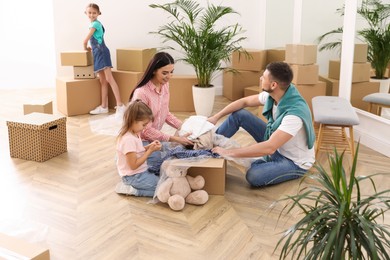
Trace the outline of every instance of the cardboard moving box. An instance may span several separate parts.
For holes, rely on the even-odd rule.
[[[10,156],[13,158],[17,158],[41,162],[48,160],[67,151],[66,121],[66,117],[61,117],[48,114],[34,112],[30,114],[17,118],[12,121],[7,121],[9,136]]]
[[[25,240],[4,234],[0,232],[0,259],[20,259],[43,260],[50,260],[50,254],[49,249],[41,246],[37,244],[31,243]]]
[[[245,98],[247,96],[256,95],[254,94],[259,94],[261,90],[260,86],[257,85],[257,86],[246,87],[244,90],[244,94]]]
[[[35,112],[51,114],[53,114],[52,101],[42,100],[35,100],[31,102],[31,103],[23,105],[24,115],[29,114]]]
[[[290,66],[293,72],[293,78],[292,82],[295,84],[316,84],[318,81],[319,71],[319,67],[317,64],[301,65],[294,64],[290,64]]]
[[[96,77],[96,76],[94,72],[94,66],[92,65],[88,66],[75,66],[73,67],[74,77],[76,79],[92,79]]]
[[[93,64],[93,60],[92,53],[91,51],[65,51],[67,52],[62,52],[60,53],[61,65],[64,66],[88,66]]]
[[[361,82],[366,82],[370,80],[371,67],[370,63],[366,62],[367,63],[353,63],[352,82],[352,83]],[[340,71],[341,61],[339,60],[329,60],[329,78],[340,80]]]
[[[191,167],[187,170],[187,174],[194,177],[200,175],[204,177],[205,181],[205,185],[204,190],[210,195],[224,195],[225,191],[226,171],[226,163],[225,159],[219,158],[203,158],[205,159],[194,160],[192,161],[183,159],[183,160],[179,159],[175,159],[171,160],[172,165],[187,166]]]
[[[121,99],[124,104],[126,104],[129,102],[129,98],[131,93],[136,86],[139,81],[140,81],[143,74],[142,72],[122,71],[113,70],[112,73],[115,80],[119,88],[120,96],[121,94]],[[109,87],[108,94],[108,104],[109,108],[115,108],[116,104],[116,100],[111,88],[112,87]]]
[[[239,70],[237,73],[225,71],[223,73],[223,96],[233,101],[244,97],[244,89],[250,86],[259,85],[260,78],[264,72],[248,71]]]
[[[290,64],[292,64],[307,65],[316,63],[317,57],[317,45],[309,44],[287,44],[286,47],[285,61]]]
[[[333,94],[333,89],[337,89],[338,91],[339,81],[339,80],[334,79],[327,77],[319,75],[319,80],[325,82],[326,84],[326,96],[332,96]],[[338,92],[337,95],[335,96],[338,96]]]
[[[247,52],[251,55],[250,57],[246,57],[246,55],[242,53],[237,52],[233,52],[232,57],[232,68],[239,70],[257,71],[261,71],[265,69],[266,64],[267,52],[266,50],[250,49],[246,49]]]
[[[266,65],[267,65],[272,62],[281,62],[285,61],[285,48],[277,48],[273,49],[269,49],[267,50],[267,54]]]
[[[195,110],[193,99],[192,86],[197,84],[198,82],[196,75],[173,75],[169,82],[170,96],[169,110],[172,112],[194,112]]]
[[[309,107],[311,110],[312,112],[312,98],[316,96],[325,96],[326,94],[326,89],[327,87],[325,82],[319,81],[318,80],[317,84],[304,85],[302,84],[296,85],[296,89],[297,88],[301,95],[306,101],[308,103]]]
[[[117,61],[117,70],[131,71],[138,72],[142,72],[146,71],[146,69],[150,61],[156,53],[156,48],[126,48],[122,49],[116,49]]]
[[[88,114],[91,110],[95,108],[101,104],[101,88],[100,83],[98,78],[92,79],[84,79],[62,78],[56,78],[56,89],[57,107],[58,111],[67,116],[73,116],[77,115]]]

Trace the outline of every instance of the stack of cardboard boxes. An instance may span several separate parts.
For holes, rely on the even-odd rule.
[[[244,53],[235,52],[233,53],[231,67],[233,71],[228,70],[228,69],[223,72],[223,96],[227,98],[232,101],[242,98],[245,94],[245,88],[253,86],[259,86],[259,80],[263,72],[266,65],[267,57],[267,50],[251,49],[246,50],[250,55],[252,57],[246,57]]]
[[[376,82],[370,82],[371,66],[369,62],[367,62],[367,44],[355,44],[354,58],[353,63],[352,83],[351,90],[351,104],[355,107],[367,111],[368,106],[367,103],[362,100],[364,96],[369,94],[378,92],[380,83]],[[326,81],[327,86],[327,95],[338,96],[339,90],[340,69],[341,61],[339,60],[329,60],[329,72],[328,77],[320,76],[320,80]]]
[[[287,44],[286,47],[285,61],[289,64],[292,69],[294,76],[292,81],[302,96],[306,101],[312,110],[312,98],[316,96],[322,96],[326,95],[326,83],[322,81],[319,81],[319,66],[316,64],[317,60],[317,45],[309,44]]]
[[[87,114],[101,103],[101,88],[99,79],[87,74],[80,74],[81,71],[87,71],[91,69],[93,74],[93,62],[92,53],[88,51],[69,51],[67,52],[61,52],[61,65],[66,66],[73,66],[74,70],[74,77],[58,77],[56,81],[57,107],[58,111],[68,116]],[[156,48],[144,49],[128,48],[130,49],[117,49],[117,70],[112,70],[113,77],[118,85],[123,103],[127,103],[131,92],[142,76],[150,60],[156,52]],[[108,102],[109,108],[114,108],[116,104],[115,98],[111,89],[109,87],[108,98]]]

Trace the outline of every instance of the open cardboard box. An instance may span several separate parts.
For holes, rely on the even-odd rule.
[[[44,260],[50,260],[50,256],[49,249],[41,246],[37,244],[31,243],[22,239],[6,235],[7,234],[0,233],[0,259],[21,259]]]
[[[226,167],[226,163],[225,159],[219,158],[205,158],[197,160],[179,159],[174,159],[170,160],[171,165],[184,166],[188,166],[190,167],[187,172],[187,174],[194,177],[200,175],[204,177],[205,181],[205,185],[204,190],[210,195],[224,195],[225,189]]]

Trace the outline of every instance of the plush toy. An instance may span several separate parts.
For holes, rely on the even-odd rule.
[[[187,175],[187,171],[188,167],[172,165],[168,163],[163,163],[161,169],[166,176],[158,186],[156,192],[157,197],[160,201],[164,203],[168,203],[169,207],[173,210],[177,211],[183,209],[186,203],[197,205],[201,205],[205,204],[208,200],[208,193],[201,189],[204,187],[205,181],[203,177],[199,175],[194,177]]]

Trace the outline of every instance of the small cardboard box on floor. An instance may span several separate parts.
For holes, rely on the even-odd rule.
[[[203,158],[205,159],[193,160],[194,161],[187,160],[175,159],[171,160],[172,165],[184,166],[188,166],[190,167],[187,172],[187,174],[193,177],[199,175],[203,176],[205,180],[205,184],[204,189],[210,195],[224,195],[225,191],[226,171],[226,163],[225,159],[219,158]]]
[[[193,99],[192,86],[198,84],[198,80],[196,75],[173,75],[169,82],[170,96],[169,110],[172,112],[194,112],[195,110]]]
[[[116,50],[117,64],[117,70],[131,71],[138,72],[145,72],[150,61],[156,53],[156,48],[122,48]]]
[[[35,112],[15,119],[11,121],[7,121],[9,136],[10,156],[13,158],[17,158],[41,162],[48,160],[67,151],[66,119],[66,117],[61,117],[49,114],[39,113]]]
[[[44,247],[37,244],[31,243],[23,239],[18,238],[4,234],[5,233],[0,233],[0,259],[20,259],[43,260],[50,260],[50,254],[49,249]]]
[[[56,87],[57,107],[58,111],[67,116],[71,116],[87,114],[92,110],[101,104],[101,88],[100,83],[98,78],[92,79],[84,79],[62,78],[56,78]]]
[[[119,88],[120,96],[121,94],[121,99],[124,104],[126,104],[129,102],[129,98],[131,93],[136,86],[137,84],[140,80],[143,74],[142,72],[124,71],[122,71],[112,70],[112,73],[115,80]],[[108,92],[108,107],[111,108],[115,108],[116,104],[115,96],[114,95],[111,87],[109,87]]]
[[[23,105],[24,115],[29,114],[35,112],[50,114],[53,114],[52,101],[44,100],[33,100],[32,102]]]

